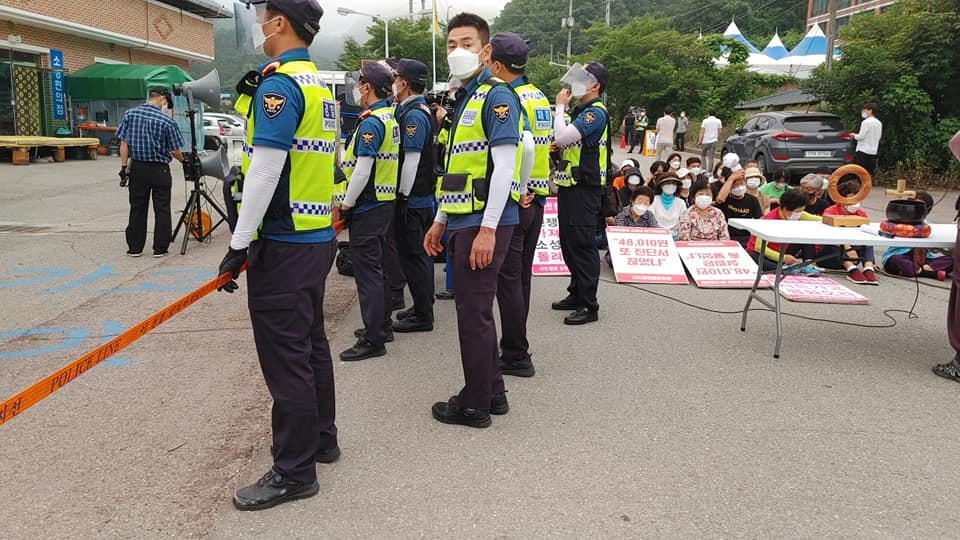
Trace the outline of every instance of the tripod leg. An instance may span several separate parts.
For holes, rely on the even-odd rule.
[[[175,241],[180,230],[184,223],[183,219],[184,219],[188,212],[190,208],[192,198],[192,194],[188,198],[186,203],[180,215],[181,217],[178,221],[176,226],[173,231],[171,238],[171,244]],[[186,234],[189,234],[189,230],[187,228]]]
[[[194,216],[198,209],[198,200],[197,191],[193,190],[191,193],[183,217],[185,221],[184,236],[182,240],[181,255],[184,255],[186,251],[189,238],[192,232]]]
[[[207,194],[206,191],[199,192],[199,196],[206,201],[210,206],[220,217],[216,223],[211,223],[211,229],[200,235],[200,239],[203,240],[210,236],[215,229],[226,220],[226,214],[225,210],[221,208],[218,202]],[[213,217],[211,214],[211,220]]]

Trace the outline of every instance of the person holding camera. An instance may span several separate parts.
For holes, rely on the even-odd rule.
[[[121,179],[120,187],[128,186],[130,211],[126,232],[127,256],[140,257],[146,244],[148,207],[152,198],[155,219],[154,224],[153,249],[154,258],[167,255],[172,233],[172,220],[170,207],[172,180],[169,165],[172,157],[183,163],[184,157],[180,150],[185,143],[175,121],[171,118],[173,107],[173,98],[169,88],[156,86],[148,89],[148,103],[129,110],[125,113],[117,131],[117,136],[120,140]]]
[[[336,247],[332,216],[336,132],[336,101],[311,60],[307,49],[317,33],[323,10],[314,0],[271,0],[267,2],[250,2],[234,11],[239,24],[248,24],[253,40],[250,48],[264,52],[273,60],[246,74],[237,86],[239,94],[235,109],[247,118],[246,152],[242,164],[243,181],[237,225],[218,273],[237,277],[246,262],[250,318],[262,373],[272,398],[272,466],[257,482],[234,492],[233,503],[238,510],[259,510],[318,493],[316,463],[331,463],[340,457],[335,420],[335,394],[333,368],[328,341],[324,329],[324,301],[326,278],[334,262]],[[239,287],[231,280],[222,289],[231,293]]]
[[[585,65],[574,64],[560,81],[570,86],[560,91],[556,98],[556,110],[554,118],[554,140],[562,150],[562,163],[565,167],[555,173],[554,181],[558,188],[558,216],[562,254],[571,274],[567,297],[552,304],[552,310],[574,311],[563,320],[566,325],[580,325],[597,321],[599,308],[597,297],[600,269],[600,260],[596,245],[595,232],[601,211],[601,194],[610,166],[610,149],[607,111],[601,99],[609,77],[606,67],[598,62],[590,62]],[[563,112],[574,98],[580,103],[572,112],[573,121],[569,126]]]

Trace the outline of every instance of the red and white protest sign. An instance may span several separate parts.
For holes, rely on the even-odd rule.
[[[660,228],[607,227],[607,238],[617,282],[644,283],[687,284],[688,281],[669,230]]]
[[[791,301],[804,302],[846,304],[868,304],[870,299],[857,293],[827,277],[795,276],[785,276],[779,286],[779,291],[782,296]]]
[[[693,242],[679,241],[675,243],[680,257],[698,287],[705,288],[752,288],[759,266],[736,241],[697,241]],[[758,287],[770,287],[769,281],[762,279]]]
[[[556,197],[548,197],[546,201],[542,224],[532,266],[532,274],[538,276],[569,276],[570,272],[565,263],[561,251],[558,218],[558,209]]]

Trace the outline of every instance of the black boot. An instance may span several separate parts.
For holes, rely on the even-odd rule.
[[[393,342],[395,339],[393,328],[389,327],[384,331],[385,341],[387,343]],[[354,337],[359,338],[365,337],[366,333],[364,328],[361,328],[354,331]]]
[[[535,372],[531,357],[528,354],[525,358],[518,360],[511,360],[501,359],[500,368],[503,375],[509,375],[521,377],[530,377],[534,376]]]
[[[428,319],[419,315],[414,314],[399,321],[393,324],[393,328],[395,332],[405,333],[420,332],[427,332],[433,330],[433,323],[432,319]]]
[[[573,313],[564,318],[564,324],[569,325],[581,325],[598,321],[598,311],[584,307],[580,307]]]
[[[457,397],[455,396],[450,398],[447,402],[438,402],[433,405],[432,410],[432,414],[435,419],[443,423],[450,424],[462,425],[479,428],[485,428],[490,426],[492,422],[489,413],[475,409],[460,407]]]
[[[246,511],[266,509],[291,500],[310,497],[319,492],[319,483],[315,480],[311,483],[300,482],[288,479],[272,470],[272,469],[254,484],[240,489],[235,492],[233,500],[235,508]]]
[[[375,357],[383,356],[387,353],[383,344],[376,345],[364,337],[359,339],[354,346],[340,353],[339,357],[341,361],[357,361]]]
[[[551,306],[552,310],[565,311],[570,311],[578,309],[580,307],[580,303],[576,296],[569,295],[568,296],[559,301],[553,302]]]

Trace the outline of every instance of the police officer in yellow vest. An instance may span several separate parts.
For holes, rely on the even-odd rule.
[[[514,229],[509,251],[500,273],[497,291],[497,299],[501,320],[501,372],[505,375],[532,377],[535,372],[529,351],[526,326],[529,309],[532,265],[542,223],[545,198],[549,193],[550,161],[549,157],[553,126],[550,102],[543,93],[523,75],[528,55],[527,41],[514,33],[497,33],[491,40],[490,70],[494,76],[508,83],[520,99],[525,125],[525,145],[520,174],[521,183],[525,183],[526,190],[515,197],[519,207],[519,223]]]
[[[336,253],[331,210],[336,129],[335,100],[322,81],[306,50],[318,31],[323,9],[313,0],[271,0],[267,2],[248,2],[246,8],[238,7],[234,16],[252,32],[253,46],[274,60],[241,80],[237,110],[248,118],[246,154],[242,165],[242,183],[235,186],[240,202],[238,221],[227,254],[218,269],[237,277],[243,262],[247,262],[248,306],[261,368],[272,397],[273,466],[258,482],[235,492],[233,503],[239,510],[257,510],[318,493],[316,463],[335,461],[340,453],[336,438],[334,381],[329,346],[324,332],[323,305],[326,278]],[[229,293],[238,288],[234,281],[224,287]]]
[[[444,174],[439,183],[439,211],[424,240],[424,250],[433,257],[441,251],[440,236],[446,231],[456,306],[461,358],[466,383],[459,394],[433,406],[432,415],[440,422],[483,428],[491,424],[490,414],[506,414],[508,408],[502,376],[500,372],[496,327],[493,317],[493,303],[496,292],[499,272],[508,252],[513,231],[519,220],[516,202],[510,196],[521,189],[518,170],[520,133],[522,124],[519,101],[507,84],[494,79],[482,64],[490,62],[489,28],[485,20],[474,14],[460,13],[448,22],[447,48],[450,74],[461,82],[456,108],[451,119]]]
[[[600,265],[595,236],[600,211],[602,186],[608,181],[607,172],[610,168],[610,144],[607,112],[601,98],[609,77],[607,69],[601,63],[591,62],[584,65],[574,64],[560,81],[571,86],[560,91],[556,99],[555,125],[554,136],[556,145],[562,148],[566,169],[555,173],[554,181],[558,187],[558,216],[562,254],[571,274],[567,297],[551,305],[554,310],[575,311],[563,320],[566,325],[579,325],[597,321],[599,306],[597,299]],[[568,125],[565,112],[573,97],[580,103],[572,112],[573,122]]]
[[[354,78],[357,83],[353,90],[353,98],[365,108],[347,146],[342,167],[348,180],[341,209],[350,213],[350,238],[351,254],[364,328],[354,332],[358,339],[355,345],[339,354],[342,361],[357,361],[386,354],[384,343],[392,337],[391,287],[389,277],[385,272],[384,259],[393,230],[399,159],[400,133],[392,100],[393,72],[380,62],[366,62]]]

